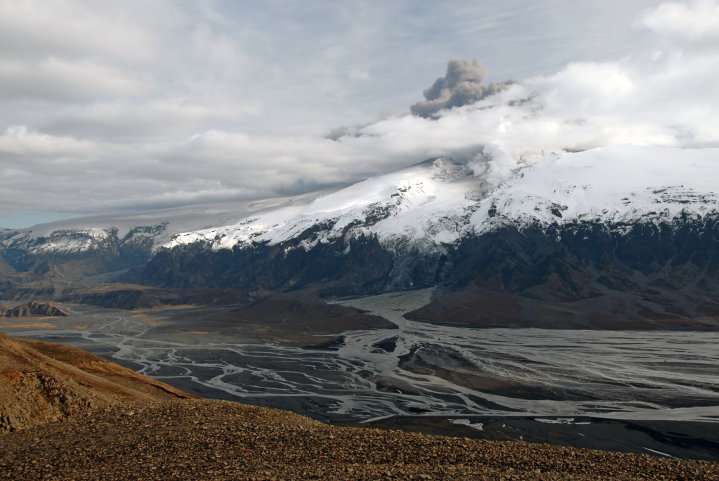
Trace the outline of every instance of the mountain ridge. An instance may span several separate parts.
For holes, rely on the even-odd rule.
[[[489,184],[486,165],[464,159],[436,158],[393,173],[374,177],[342,189],[280,202],[258,210],[232,224],[173,234],[163,224],[128,229],[129,246],[123,258],[124,241],[98,256],[88,249],[63,259],[60,252],[32,251],[35,242],[46,246],[53,233],[19,249],[17,239],[4,234],[4,257],[15,270],[52,271],[54,261],[60,258],[60,273],[118,271],[114,279],[169,288],[227,288],[281,290],[316,289],[324,296],[360,295],[437,286],[439,298],[453,291],[495,293],[489,299],[508,293],[520,304],[554,303],[553,311],[591,305],[592,313],[602,308],[601,298],[615,315],[631,314],[628,324],[655,326],[645,321],[653,316],[670,321],[669,325],[712,328],[719,312],[713,298],[719,290],[719,174],[718,149],[700,149],[618,146],[576,152],[537,154],[535,161],[509,173],[496,185]],[[556,327],[577,326],[577,322],[557,322]],[[531,326],[532,313],[518,324]],[[615,318],[596,325],[617,326]],[[107,252],[120,257],[109,263]],[[442,323],[435,313],[430,320]]]

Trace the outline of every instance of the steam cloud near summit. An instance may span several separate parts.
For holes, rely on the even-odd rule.
[[[61,58],[51,62],[65,86],[73,85],[72,96],[57,94],[46,111],[40,108],[46,100],[23,97],[19,111],[28,116],[39,109],[38,119],[64,115],[65,123],[43,124],[20,120],[0,125],[0,214],[54,207],[71,215],[112,210],[167,207],[296,193],[356,181],[442,155],[464,160],[489,186],[500,182],[517,167],[571,151],[621,144],[678,148],[719,148],[719,46],[715,30],[706,26],[719,21],[716,0],[656,5],[634,21],[635,28],[654,46],[613,61],[571,63],[552,74],[526,78],[512,83],[485,84],[485,72],[477,61],[451,60],[445,73],[424,92],[425,100],[411,106],[413,114],[392,115],[348,129],[338,129],[330,136],[278,133],[256,134],[223,122],[236,113],[223,108],[200,107],[181,97],[141,104],[128,110],[143,89],[122,90],[132,100],[94,101],[105,92],[88,91],[86,85],[98,71],[113,79],[120,70],[90,68],[90,60],[82,60],[80,70]],[[208,46],[208,31],[197,34],[198,56],[204,60],[210,50],[217,58],[209,58],[229,69],[228,60],[239,58],[232,43],[217,41]],[[80,59],[93,58],[95,45],[79,42],[99,20],[91,17],[72,38],[65,38],[64,51],[80,50]],[[99,58],[120,58],[116,65],[147,62],[134,48],[100,52]],[[16,88],[24,66],[19,59],[3,63],[0,55],[0,87],[10,74]],[[83,125],[104,125],[112,135],[95,135]],[[117,23],[117,38],[141,38],[118,31],[136,26]],[[172,72],[173,78],[192,78],[192,72]],[[165,130],[150,126],[169,124],[168,119],[180,119]],[[136,85],[140,76],[121,85]],[[89,99],[78,100],[79,93],[87,93]],[[67,108],[60,103],[67,97],[71,103]],[[161,48],[146,37],[146,45]],[[0,29],[6,37],[16,31]],[[117,86],[116,79],[103,85]]]
[[[486,77],[486,72],[483,66],[476,60],[455,60],[448,61],[446,74],[435,81],[433,85],[424,91],[425,100],[411,106],[411,112],[416,115],[424,117],[431,117],[442,110],[471,104],[496,93],[510,85],[510,82],[494,83],[487,85],[482,84]]]

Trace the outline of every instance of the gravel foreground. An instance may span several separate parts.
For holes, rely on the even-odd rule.
[[[292,413],[222,401],[198,400],[176,400],[136,407],[116,406],[85,416],[0,436],[0,480],[17,481],[46,480],[155,480],[159,481],[220,480],[433,480],[719,480],[719,463],[666,459],[642,455],[606,452],[519,442],[501,442],[451,438],[396,431],[329,426]]]

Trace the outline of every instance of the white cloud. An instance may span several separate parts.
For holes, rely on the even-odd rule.
[[[26,126],[13,126],[7,128],[4,133],[0,134],[0,154],[5,154],[18,156],[67,157],[65,156],[83,157],[97,153],[92,143],[68,137],[59,137],[31,131]]]
[[[710,39],[719,39],[719,3],[715,0],[697,0],[688,3],[678,2],[666,2],[647,12],[642,19],[642,24],[649,29],[661,34],[668,34],[692,40]]]
[[[240,177],[225,176],[225,181],[237,189],[250,188],[247,178],[277,189],[290,189],[293,183],[320,184],[352,181],[375,172],[387,171],[435,156],[448,155],[470,159],[479,157],[490,160],[488,173],[496,183],[513,167],[537,160],[547,153],[621,144],[673,146],[691,148],[719,145],[719,120],[713,112],[713,106],[719,104],[719,88],[713,80],[719,79],[719,56],[676,54],[657,61],[624,60],[617,62],[571,64],[554,75],[530,78],[480,102],[445,112],[435,120],[410,115],[396,116],[355,129],[334,140],[312,137],[257,136],[212,130],[196,137],[189,142],[174,146],[161,156],[184,166],[190,165],[196,177],[221,169],[231,172],[239,165]],[[700,88],[695,79],[702,79],[710,88]]]
[[[292,1],[260,6],[216,1],[199,4],[156,1],[147,6],[76,1],[14,2],[0,0],[0,203],[6,210],[86,212],[165,206],[292,193],[354,181],[444,154],[466,159],[490,182],[498,182],[514,167],[540,158],[543,153],[625,143],[699,148],[719,144],[719,128],[715,106],[719,104],[719,58],[715,49],[662,46],[662,54],[644,56],[640,48],[631,56],[628,49],[656,36],[632,29],[636,24],[627,18],[623,35],[617,23],[630,12],[642,12],[653,0],[608,0],[599,8],[574,4],[559,9],[553,1],[528,10],[522,1],[492,1],[477,7],[474,1],[454,10],[438,4],[420,12],[409,2],[351,8],[333,3],[317,6]],[[489,69],[492,81],[501,81],[509,72],[532,73],[501,93],[430,119],[409,115],[408,108],[454,56],[480,59]],[[333,125],[360,123],[335,140],[322,137]],[[602,59],[595,62],[576,62],[579,52]],[[367,121],[378,112],[390,113],[378,121]],[[677,34],[656,27],[661,36]]]
[[[156,42],[151,30],[142,27],[142,18],[150,17],[148,9],[133,1],[123,2],[130,10],[119,11],[110,4],[103,4],[101,9],[94,2],[61,0],[0,0],[0,52],[16,57],[42,57],[44,52],[83,57],[92,56],[105,59],[109,57],[125,61],[150,61],[155,55]],[[159,0],[152,6],[172,18],[172,10],[168,9]],[[134,9],[145,12],[143,16],[127,15]]]
[[[561,96],[561,99],[555,98],[554,100],[578,107],[577,102],[595,102],[600,99],[614,103],[623,101],[628,97],[636,93],[637,86],[630,65],[619,62],[609,62],[599,63],[586,62],[571,64],[561,71],[543,81],[535,82],[535,84],[544,84],[543,87],[547,89],[547,95]]]
[[[0,61],[0,95],[13,98],[24,97],[58,100],[92,99],[100,97],[120,97],[137,96],[143,93],[145,87],[141,81],[111,67],[87,61],[70,61],[54,58],[48,58],[37,62],[25,61]]]
[[[50,112],[40,124],[44,129],[54,133],[82,135],[95,139],[138,142],[152,139],[186,135],[211,125],[224,125],[248,116],[257,116],[261,113],[259,107],[251,102],[241,105],[225,105],[220,102],[214,103],[207,102],[199,103],[183,98],[141,99],[132,102],[125,100],[114,100],[67,107],[59,112]]]
[[[575,63],[552,75],[529,78],[475,104],[449,110],[433,120],[407,114],[395,116],[354,129],[335,140],[309,135],[261,135],[222,129],[210,129],[178,139],[162,140],[150,139],[128,145],[118,140],[97,144],[20,129],[9,129],[0,139],[0,150],[31,158],[49,154],[88,156],[93,161],[80,172],[46,164],[41,178],[50,180],[42,193],[33,193],[27,204],[43,206],[61,201],[64,209],[82,211],[90,197],[100,209],[156,207],[293,193],[357,180],[376,173],[389,171],[436,156],[449,155],[466,160],[491,183],[501,182],[512,168],[539,160],[548,153],[621,144],[672,146],[690,148],[719,146],[719,121],[712,106],[719,104],[719,58],[715,54],[676,52],[657,59],[627,58],[617,62]],[[0,179],[0,193],[25,198],[37,179],[16,174],[12,182]],[[201,119],[209,112],[189,106],[186,111],[172,103],[156,108]],[[100,118],[110,119],[114,109],[99,112]]]

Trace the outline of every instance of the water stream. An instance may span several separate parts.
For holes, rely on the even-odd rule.
[[[88,310],[85,329],[50,330],[34,329],[13,334],[71,343],[102,353],[152,376],[207,395],[293,409],[321,419],[365,421],[392,415],[476,415],[599,416],[617,418],[719,421],[719,333],[551,330],[529,329],[475,329],[440,326],[406,320],[401,314],[427,303],[431,292],[425,290],[340,301],[385,317],[397,325],[397,329],[346,332],[343,343],[335,350],[233,342],[185,342],[157,335],[145,323],[121,311]]]

